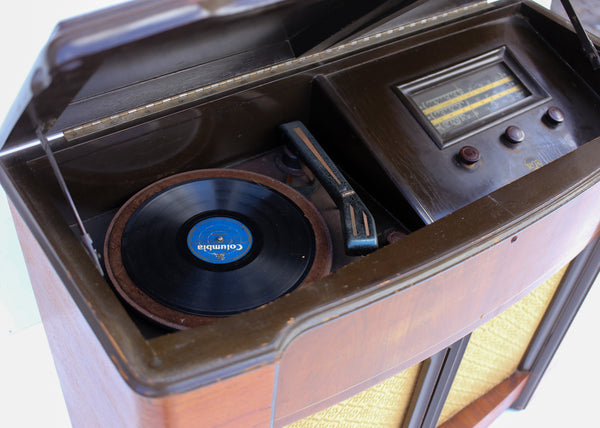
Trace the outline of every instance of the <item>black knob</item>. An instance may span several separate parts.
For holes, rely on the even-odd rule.
[[[480,160],[480,152],[475,147],[469,146],[465,146],[460,149],[459,153],[459,157],[462,162],[468,165],[474,164]]]
[[[565,120],[565,114],[560,108],[553,106],[548,109],[546,113],[546,117],[551,124],[553,125],[557,125],[561,123]]]
[[[525,133],[521,128],[517,126],[511,125],[506,128],[504,135],[507,140],[511,143],[516,144],[523,142],[525,138]]]

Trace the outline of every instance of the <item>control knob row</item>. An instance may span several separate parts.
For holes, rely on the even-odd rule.
[[[458,157],[462,163],[468,166],[475,164],[480,160],[480,153],[478,149],[472,146],[464,146],[460,149]],[[522,143],[525,139],[526,134],[521,128],[515,125],[511,125],[506,128],[503,136],[507,141],[513,144],[517,144]],[[561,123],[565,120],[565,113],[559,108],[552,105],[546,112],[543,118],[548,124],[555,126]]]

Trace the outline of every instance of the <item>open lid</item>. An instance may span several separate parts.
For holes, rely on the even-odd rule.
[[[187,91],[289,60],[308,52],[322,50],[405,8],[416,0],[373,0],[369,1],[323,0],[135,0],[59,23],[40,55],[0,131],[0,149],[7,149],[36,139],[34,127],[41,126],[44,133],[50,134]],[[37,117],[35,126],[31,117]]]

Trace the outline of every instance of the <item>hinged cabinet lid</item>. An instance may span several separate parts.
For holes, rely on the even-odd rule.
[[[38,126],[49,134],[157,100],[295,58],[309,51],[322,50],[408,6],[416,0],[373,0],[368,2],[340,0],[219,0],[192,1],[184,0],[135,0],[59,23],[32,70],[0,131],[0,148],[8,148],[36,139],[34,128]],[[41,123],[33,124],[27,109],[32,109]],[[71,107],[67,118],[61,116],[67,107]],[[102,94],[102,101],[95,101]]]

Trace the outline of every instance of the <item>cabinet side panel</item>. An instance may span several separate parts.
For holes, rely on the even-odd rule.
[[[140,396],[128,386],[113,364],[40,247],[16,211],[12,209],[13,216],[32,284],[73,427],[199,427],[269,426],[271,417],[276,365],[272,364],[196,390],[154,398]]]
[[[237,427],[269,427],[271,422],[273,391],[276,370],[275,365],[269,365],[230,379],[218,382],[203,388],[180,394],[175,394],[149,402],[144,412],[142,426],[189,427],[189,428],[206,427],[232,428]],[[156,420],[159,415],[163,418],[163,422],[157,425]]]
[[[131,391],[112,363],[39,245],[15,210],[11,207],[15,224],[36,299],[72,423],[74,427],[136,426],[138,408],[136,394]]]

